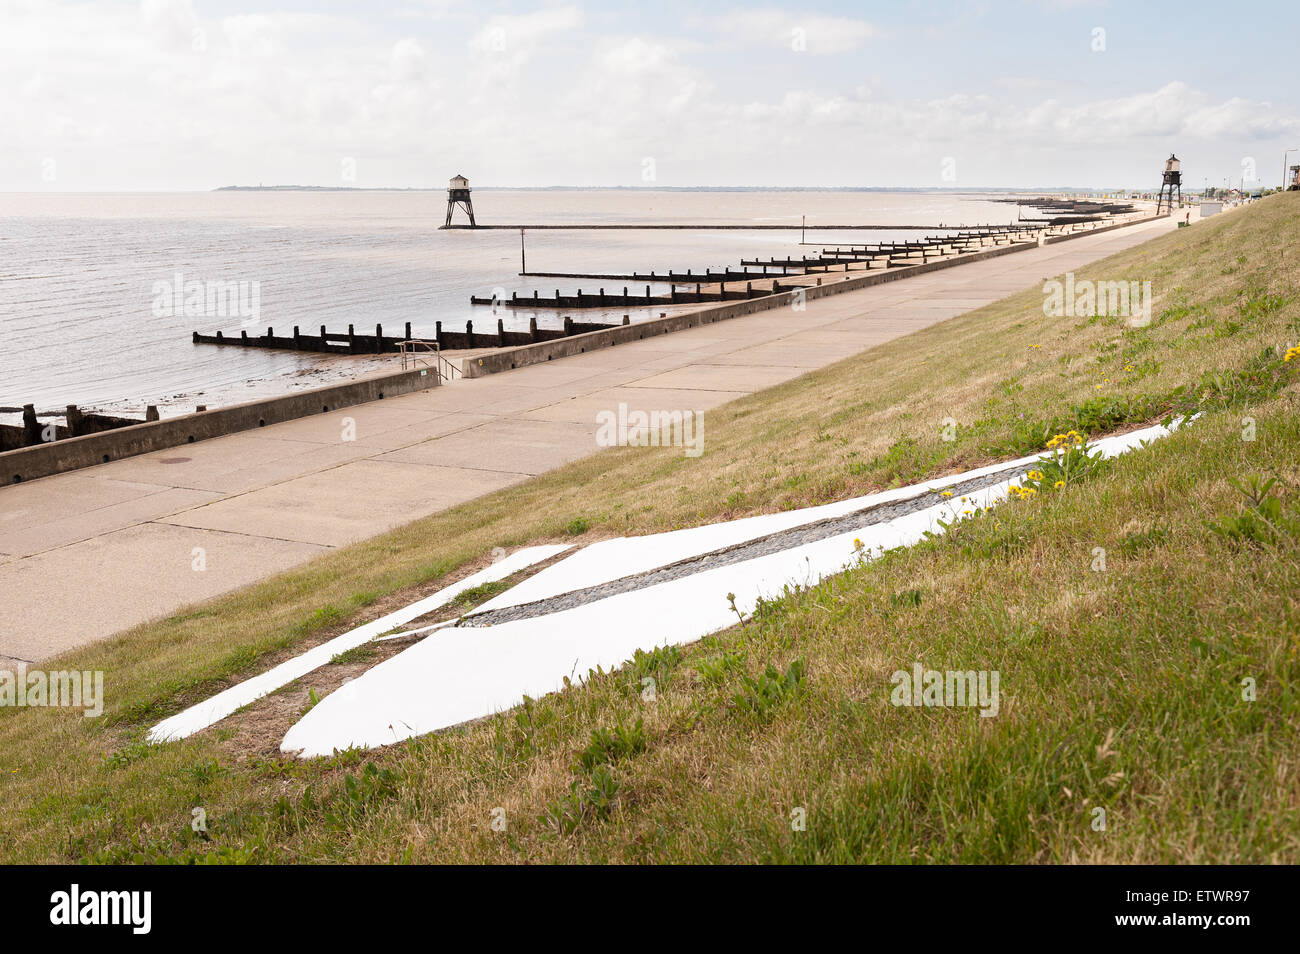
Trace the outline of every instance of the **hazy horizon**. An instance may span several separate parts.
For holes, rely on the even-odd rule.
[[[356,0],[312,4],[309,0],[7,0],[0,49],[0,192],[189,192],[260,183],[439,190],[456,173],[503,188],[661,186],[793,188],[808,181],[876,189],[1154,189],[1170,151],[1183,158],[1187,190],[1213,185],[1276,186],[1286,150],[1300,145],[1300,97],[1291,74],[1300,9],[1271,1],[1253,7],[1247,28],[1205,3],[1111,5],[1101,0],[963,0],[866,5],[832,0],[807,5],[712,8],[672,0],[655,5],[549,2],[518,4],[407,0],[379,9]],[[1072,183],[1070,187],[1006,183]]]

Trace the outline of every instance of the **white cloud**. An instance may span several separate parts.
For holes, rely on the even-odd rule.
[[[753,44],[758,44],[817,55],[826,55],[851,52],[879,32],[873,25],[862,19],[814,14],[801,11],[784,11],[775,9],[747,10],[734,10],[713,20],[710,36],[719,37],[724,43],[729,37]]]
[[[348,14],[250,13],[205,20],[206,5],[185,0],[146,0],[140,5],[73,5],[73,0],[21,0],[0,35],[0,147],[0,189],[204,188],[235,182],[338,183],[340,157],[356,158],[358,185],[437,185],[455,171],[483,184],[641,184],[642,160],[653,156],[661,184],[932,184],[940,157],[958,156],[962,184],[1086,183],[1156,162],[1170,150],[1222,154],[1232,165],[1280,136],[1300,141],[1296,112],[1247,96],[1221,96],[1180,79],[1092,99],[1066,73],[970,80],[969,90],[934,97],[864,74],[863,57],[817,60],[775,56],[802,23],[810,55],[870,43],[872,28],[863,21],[765,10],[728,20],[734,31],[668,22],[653,30],[617,31],[618,17],[593,20],[572,4],[483,18],[472,9],[433,5],[393,27],[358,9]],[[43,159],[57,159],[58,182],[41,181]]]

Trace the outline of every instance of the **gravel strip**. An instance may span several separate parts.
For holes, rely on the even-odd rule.
[[[535,617],[573,608],[602,599],[724,566],[761,557],[904,516],[945,501],[959,502],[959,498],[976,490],[993,485],[1016,473],[1024,473],[1026,465],[1016,465],[972,479],[921,492],[909,498],[867,507],[849,514],[778,532],[741,544],[708,553],[659,568],[533,602],[468,616],[458,625],[480,627]],[[952,498],[941,496],[944,490],[952,491]]]

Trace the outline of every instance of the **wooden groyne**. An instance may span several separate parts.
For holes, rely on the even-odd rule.
[[[354,325],[349,325],[347,333],[331,333],[322,325],[319,335],[303,334],[296,325],[292,335],[275,335],[273,327],[268,327],[265,334],[250,336],[246,330],[230,337],[219,331],[211,336],[193,332],[193,343],[310,352],[361,355],[396,353],[410,351],[419,354],[422,345],[439,351],[511,346],[542,342],[612,327],[613,324],[576,321],[569,317],[564,318],[562,327],[558,329],[539,328],[534,316],[527,331],[507,331],[499,318],[495,328],[475,329],[473,321],[466,321],[464,332],[445,330],[441,321],[435,323],[435,335],[431,338],[412,338],[410,322],[404,324],[405,337],[384,336],[382,325],[376,325],[375,334],[356,333]],[[631,319],[625,315],[622,324],[627,324]]]
[[[324,325],[320,326],[319,335],[303,334],[298,326],[294,326],[291,335],[275,335],[273,327],[268,327],[264,335],[250,335],[247,330],[241,330],[238,335],[227,336],[221,331],[208,335],[195,331],[192,338],[193,343],[254,347],[336,354],[374,354],[399,352],[401,341],[412,339],[410,322],[404,325],[405,337],[384,336],[382,324],[376,324],[374,334],[357,333],[354,325],[349,323],[347,333],[330,333]]]
[[[116,429],[159,419],[156,406],[148,406],[145,419],[134,419],[81,411],[77,405],[67,405],[62,415],[51,413],[38,414],[33,404],[26,404],[22,408],[23,422],[21,426],[0,424],[0,452],[35,446]],[[55,419],[41,422],[40,417]],[[64,424],[58,424],[57,420],[61,416]]]
[[[723,278],[720,274],[711,276],[695,276],[694,290],[680,290],[675,286],[667,295],[653,295],[647,285],[643,295],[631,293],[626,285],[621,292],[607,293],[603,287],[595,293],[584,293],[580,288],[575,295],[561,295],[557,288],[554,296],[543,297],[536,291],[530,296],[521,296],[514,292],[510,298],[499,298],[471,296],[471,305],[494,305],[512,308],[590,308],[641,307],[733,301],[766,296],[774,293],[771,287],[755,287],[753,281],[747,281],[741,288],[725,288],[726,283],[737,279]],[[715,283],[719,286],[716,291],[706,289],[705,285]]]

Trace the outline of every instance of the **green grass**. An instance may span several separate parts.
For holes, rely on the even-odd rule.
[[[1078,278],[1153,281],[1156,320],[1139,330],[1111,318],[1047,319],[1036,288],[709,413],[709,439],[699,459],[656,448],[614,448],[513,488],[346,549],[267,582],[47,663],[48,668],[105,669],[106,717],[93,721],[59,710],[0,710],[0,835],[9,861],[370,862],[488,861],[1295,862],[1300,859],[1300,667],[1300,364],[1280,356],[1300,339],[1300,266],[1274,253],[1300,239],[1300,195],[1284,194],[1079,269]],[[824,502],[1039,449],[1051,434],[1074,428],[1091,434],[1200,410],[1196,424],[1054,491],[1048,486],[923,544],[763,604],[750,620],[692,646],[639,654],[628,665],[487,720],[385,749],[302,763],[240,742],[237,716],[196,738],[158,748],[141,742],[156,719],[266,666],[275,653],[375,615],[371,604],[424,592],[494,547],[570,539],[579,533],[644,533]],[[998,670],[1000,713],[890,706],[890,674],[918,662],[931,669]],[[207,840],[190,831],[192,809],[207,812]]]

